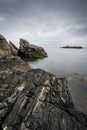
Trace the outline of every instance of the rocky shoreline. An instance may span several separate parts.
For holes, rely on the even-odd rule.
[[[48,56],[44,49],[44,48],[31,44],[26,40],[21,38],[20,39],[19,44],[19,48],[17,48],[10,40],[8,44],[7,40],[1,35],[0,36],[0,58],[2,58],[14,56],[18,56],[24,59],[32,60],[44,58]]]
[[[21,45],[18,50],[10,41],[10,46],[4,37],[0,35],[0,130],[87,130],[87,115],[77,110],[74,105],[72,99],[71,95],[68,88],[68,83],[66,79],[67,78],[57,78],[55,75],[40,69],[33,69],[24,62],[20,57],[24,58],[28,57],[31,61],[31,58],[34,59],[42,58],[47,56],[47,54],[44,50],[43,48],[32,45],[27,42],[23,39],[20,40],[21,44]],[[30,47],[34,49],[30,50]]]

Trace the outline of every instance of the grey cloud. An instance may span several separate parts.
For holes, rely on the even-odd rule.
[[[70,38],[72,41],[72,39],[76,40],[76,38],[80,39],[78,41],[84,40],[84,36],[87,32],[87,25],[86,27],[87,19],[87,13],[86,15],[87,9],[87,0],[0,0],[0,27],[1,33],[7,37],[7,38],[12,40],[14,41],[20,37],[23,37],[29,39],[29,40],[38,42],[42,43],[46,42],[50,42],[50,43],[55,41],[64,42],[70,41]]]

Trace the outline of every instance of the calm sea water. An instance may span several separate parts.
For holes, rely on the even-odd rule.
[[[79,49],[65,49],[57,47],[44,47],[47,53],[48,53],[48,57],[43,59],[38,60],[29,62],[29,63],[32,67],[33,68],[39,68],[44,69],[55,74],[58,77],[62,77],[67,76],[73,73],[77,73],[79,74],[86,75],[87,77],[87,48]]]
[[[73,102],[75,106],[78,110],[83,112],[87,114],[87,48],[79,49],[66,49],[55,47],[44,47],[46,51],[48,54],[48,58],[45,58],[43,59],[30,62],[29,63],[32,67],[33,68],[39,68],[44,69],[55,74],[58,77],[67,77],[68,82],[70,87],[71,94],[72,96]],[[82,76],[79,76],[80,74]],[[79,75],[77,75],[78,73]]]

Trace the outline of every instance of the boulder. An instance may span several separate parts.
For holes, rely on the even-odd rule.
[[[11,52],[14,56],[17,56],[18,52],[18,48],[10,41],[9,40],[9,45]]]
[[[20,40],[20,45],[19,49],[18,54],[20,57],[30,59],[30,60],[34,59],[38,59],[42,58],[47,57],[47,54],[43,48],[41,47],[30,44],[27,40],[21,39]]]
[[[68,87],[68,83],[66,79],[64,78],[58,78],[54,75],[50,73],[40,69],[32,69],[27,72],[22,71],[16,69],[15,64],[18,66],[19,65],[23,62],[18,59],[10,58],[9,61],[5,59],[0,60],[0,129],[3,130],[77,130],[75,129],[82,130],[87,130],[87,115],[86,115],[81,112],[77,111],[73,104],[71,96]]]
[[[11,51],[8,43],[6,39],[0,34],[0,58],[3,58],[8,56],[11,55]]]

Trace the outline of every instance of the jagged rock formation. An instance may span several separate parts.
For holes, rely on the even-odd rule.
[[[10,55],[11,55],[11,51],[8,43],[6,39],[0,34],[0,58],[4,58]]]
[[[27,72],[25,72],[18,70],[14,67],[15,63],[14,59],[9,59],[9,61],[5,59],[6,60],[0,60],[0,129],[3,130],[77,130],[86,130],[87,128],[87,116],[82,113],[77,111],[74,107],[68,88],[68,84],[65,78],[63,78],[59,79],[55,77],[55,75],[49,73],[43,70],[37,69],[33,69]],[[20,64],[17,60],[16,65]],[[8,63],[6,67],[6,62]]]
[[[42,47],[36,46],[31,44],[27,41],[23,39],[20,39],[20,45],[19,50],[10,40],[8,44],[7,40],[1,35],[0,36],[0,58],[5,58],[11,56],[20,56],[22,58],[29,59],[27,60],[40,59],[46,57],[47,57],[47,53],[45,51]]]
[[[20,56],[23,58],[34,59],[38,59],[42,58],[47,57],[47,54],[43,48],[41,47],[30,44],[27,40],[21,39],[20,40],[20,45],[18,53],[19,57]]]
[[[50,73],[40,69],[32,69],[21,59],[17,56],[15,56],[11,55],[10,57],[6,56],[5,58],[1,57],[0,60],[0,130],[87,130],[87,115],[84,114],[76,110],[72,101],[72,99],[70,93],[68,89],[68,83],[66,79],[64,78],[56,78],[56,76]],[[7,44],[7,49],[8,47],[8,42]],[[3,41],[3,38],[0,39]]]
[[[9,44],[11,52],[14,56],[17,56],[18,52],[18,48],[10,41],[9,40]]]

